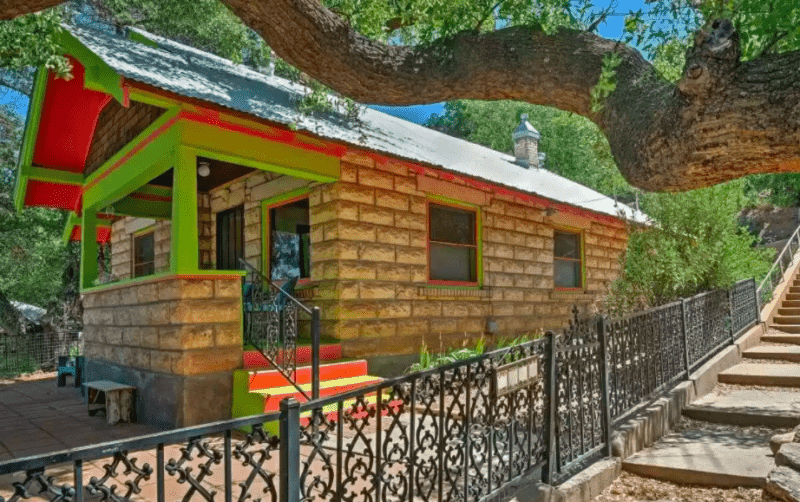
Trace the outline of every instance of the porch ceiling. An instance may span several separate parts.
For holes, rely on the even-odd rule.
[[[198,164],[205,161],[209,163],[210,171],[208,176],[198,176],[198,192],[207,192],[251,173],[257,171],[257,169],[229,162],[202,157],[198,157]],[[150,181],[150,184],[165,187],[172,187],[173,183],[173,170],[172,168]]]

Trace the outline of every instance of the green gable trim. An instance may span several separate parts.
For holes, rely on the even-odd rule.
[[[21,211],[23,207],[26,193],[27,181],[28,174],[31,167],[32,160],[35,144],[38,134],[39,126],[47,83],[48,70],[41,66],[36,72],[34,82],[30,103],[26,120],[26,125],[19,159],[14,197],[14,201],[17,211]]]
[[[147,184],[137,189],[134,193],[141,194],[152,195],[161,197],[165,197],[172,198],[172,188],[157,185]]]
[[[84,88],[106,93],[112,96],[123,106],[127,105],[122,85],[122,80],[119,74],[94,53],[86,47],[74,36],[68,30],[60,30],[57,40],[63,51],[77,59],[85,68]]]

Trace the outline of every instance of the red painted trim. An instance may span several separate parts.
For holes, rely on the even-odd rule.
[[[184,280],[206,280],[229,279],[234,279],[241,280],[242,275],[236,274],[222,274],[200,275],[195,275],[189,274],[187,275],[175,275],[174,278]]]
[[[96,242],[102,244],[108,243],[110,241],[111,231],[111,226],[98,226],[96,230],[97,235]],[[81,225],[75,225],[72,230],[70,237],[70,241],[77,242],[81,242]]]
[[[431,265],[430,261],[431,257],[430,220],[430,208],[431,204],[451,207],[465,211],[471,211],[475,214],[474,225],[474,237],[475,245],[464,245],[464,247],[474,248],[476,253],[475,260],[475,276],[480,279],[483,271],[479,269],[480,254],[482,254],[482,245],[478,231],[479,221],[481,214],[478,208],[470,209],[460,205],[437,200],[433,201],[427,198],[426,203],[426,241],[427,263],[427,283],[431,285],[462,286],[470,286],[475,287],[480,285],[480,280],[474,282],[470,281],[457,281],[435,280],[431,279]]]

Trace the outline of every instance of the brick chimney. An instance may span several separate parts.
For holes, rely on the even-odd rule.
[[[527,121],[528,114],[523,113],[519,124],[512,134],[512,138],[514,143],[514,153],[516,158],[515,162],[520,165],[526,168],[538,168],[540,164],[540,155],[538,151],[538,144],[540,137],[540,133]]]

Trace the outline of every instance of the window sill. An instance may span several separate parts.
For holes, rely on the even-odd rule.
[[[549,296],[551,300],[564,300],[582,302],[589,302],[594,301],[595,297],[593,293],[580,289],[574,290],[556,290],[550,291]]]
[[[452,286],[430,284],[423,286],[419,286],[417,292],[418,296],[423,297],[456,297],[479,298],[486,298],[490,297],[492,293],[491,288],[487,287],[473,286]]]

